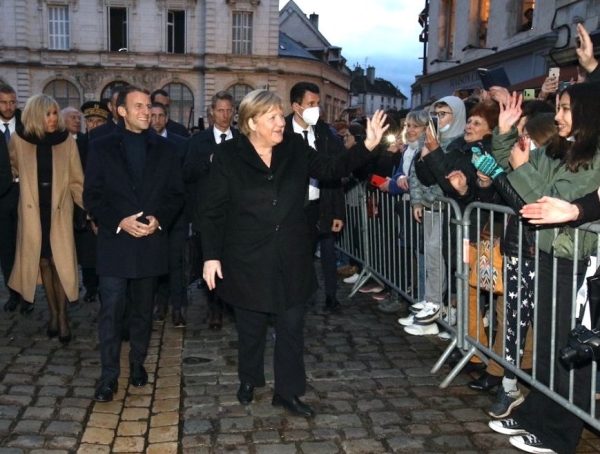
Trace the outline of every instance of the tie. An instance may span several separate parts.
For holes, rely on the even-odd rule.
[[[310,146],[308,139],[308,130],[303,130],[302,132],[304,136],[304,141]]]
[[[222,133],[221,135],[220,133],[221,143],[225,141],[227,136],[225,133]]]
[[[3,123],[4,127],[5,127],[4,134],[5,140],[7,144],[9,143],[11,134],[10,135],[9,124],[7,123]]]

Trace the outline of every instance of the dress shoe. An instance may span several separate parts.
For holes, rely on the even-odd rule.
[[[130,378],[130,382],[133,386],[138,387],[145,386],[148,382],[148,374],[143,365],[131,363],[130,366],[130,371],[131,375]]]
[[[173,310],[172,316],[172,320],[173,326],[177,328],[184,327],[186,326],[186,322],[182,314],[182,310]]]
[[[223,315],[222,311],[211,311],[209,322],[209,328],[215,330],[219,330],[222,328],[223,322]]]
[[[478,372],[484,371],[487,366],[486,367],[485,363],[479,363],[470,361],[465,364],[465,365],[461,370],[461,372],[467,373]]]
[[[340,309],[341,308],[341,304],[339,302],[336,297],[326,296],[325,306],[325,310],[332,311],[336,311]]]
[[[237,398],[240,403],[244,405],[250,404],[253,400],[254,394],[253,396],[254,388],[256,388],[252,385],[247,383],[242,383],[239,388],[237,394]]]
[[[467,383],[467,386],[471,389],[479,391],[488,391],[496,387],[502,383],[502,377],[491,375],[486,372],[484,372],[480,377]]]
[[[58,314],[54,313],[55,314],[51,313],[50,316],[50,321],[49,321],[46,333],[47,333],[49,339],[51,339],[58,336],[59,334],[58,318]]]
[[[93,290],[87,290],[83,298],[85,302],[94,302],[96,301],[97,291]]]
[[[29,303],[24,300],[21,299],[20,306],[20,313],[23,315],[28,315],[32,312],[33,312],[34,307],[33,303]]]
[[[164,322],[165,319],[168,312],[168,308],[166,304],[159,304],[161,303],[157,304],[156,310],[154,316],[154,320],[158,322]]]
[[[113,400],[114,394],[118,389],[118,385],[116,381],[102,381],[96,389],[93,398],[94,401],[99,402],[109,402]]]
[[[20,298],[19,296],[12,293],[11,294],[9,298],[4,305],[4,311],[8,312],[12,312],[16,309],[20,302]]]
[[[292,413],[299,416],[309,417],[315,414],[314,410],[310,406],[300,401],[295,395],[290,401],[284,398],[278,394],[274,394],[272,400],[272,405],[276,407],[282,406],[288,410]]]

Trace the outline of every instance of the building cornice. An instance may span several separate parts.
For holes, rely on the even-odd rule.
[[[494,53],[450,67],[446,69],[418,77],[417,81],[410,87],[414,89],[425,83],[431,83],[450,78],[483,67],[489,67],[500,66],[505,62],[513,59],[533,54],[540,51],[552,49],[558,38],[558,32],[554,31],[525,42],[521,42],[514,46],[500,50]]]

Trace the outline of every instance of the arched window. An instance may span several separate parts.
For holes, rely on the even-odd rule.
[[[128,82],[117,80],[119,81],[114,81],[104,87],[101,94],[101,101],[108,102],[110,99],[112,91],[116,88],[122,86],[126,86],[130,84]]]
[[[236,111],[238,109],[241,102],[245,95],[254,90],[251,86],[244,84],[234,84],[226,90],[233,95],[235,104]]]
[[[193,111],[194,99],[192,92],[187,86],[179,83],[172,83],[161,88],[166,91],[169,95],[170,100],[169,117],[173,120],[181,123],[187,127],[190,119],[190,113]],[[193,118],[189,127],[194,125]]]
[[[51,96],[57,101],[61,109],[70,106],[79,109],[82,103],[80,93],[77,87],[72,83],[63,79],[58,79],[47,84],[43,90],[44,94]]]

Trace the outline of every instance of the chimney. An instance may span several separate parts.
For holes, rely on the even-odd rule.
[[[357,65],[354,69],[353,76],[356,77],[362,77],[364,76],[364,72],[363,68],[359,65]]]
[[[310,14],[309,19],[316,29],[318,29],[318,25],[319,15],[315,13],[311,13],[313,14]]]
[[[375,67],[371,66],[367,67],[367,80],[372,84],[374,83],[375,75]]]

